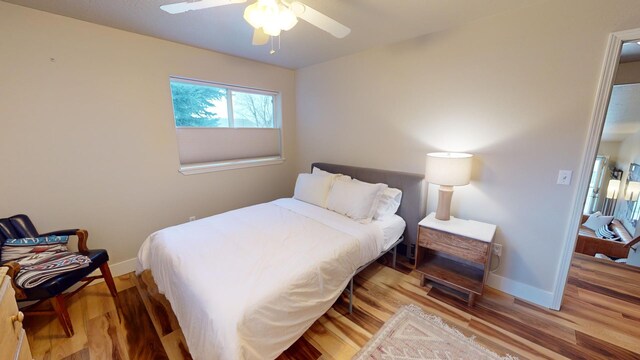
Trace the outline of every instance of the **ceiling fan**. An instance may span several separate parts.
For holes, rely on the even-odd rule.
[[[270,38],[279,36],[282,31],[287,31],[295,26],[300,18],[338,38],[343,38],[349,34],[351,30],[344,25],[314,9],[298,1],[276,0],[258,0],[246,8],[243,17],[254,29],[252,45],[262,45],[267,43]],[[171,14],[185,13],[184,12],[247,2],[248,0],[197,0],[170,4],[159,6],[162,10]]]

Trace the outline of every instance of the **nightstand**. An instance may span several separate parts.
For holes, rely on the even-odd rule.
[[[12,288],[10,279],[6,275],[8,267],[0,267],[0,359],[7,359],[26,360],[33,359],[29,347],[27,336],[22,325],[24,314],[18,310],[14,289]]]
[[[439,220],[435,218],[435,213],[431,213],[419,223],[418,236],[415,259],[415,269],[422,275],[421,286],[425,286],[427,279],[468,295],[468,305],[473,306],[476,295],[481,295],[489,272],[491,252],[496,225],[469,220],[458,219],[453,217],[448,221]]]

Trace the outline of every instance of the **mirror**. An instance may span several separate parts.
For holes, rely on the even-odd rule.
[[[640,233],[640,195],[640,44],[636,41],[630,41],[623,44],[618,66],[610,96],[602,133],[592,172],[575,250],[575,252],[608,260],[640,266],[640,251],[624,246]],[[633,258],[637,252],[637,259]]]

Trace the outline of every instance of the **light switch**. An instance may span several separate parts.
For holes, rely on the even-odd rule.
[[[562,185],[570,185],[571,182],[572,172],[571,170],[560,170],[558,175],[557,184]]]

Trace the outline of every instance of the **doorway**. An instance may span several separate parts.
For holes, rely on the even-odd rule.
[[[640,28],[611,34],[602,71],[585,154],[578,182],[578,195],[575,200],[574,207],[556,283],[552,308],[560,309],[575,249],[586,258],[597,254],[601,261],[624,262],[635,263],[629,258],[637,258],[637,266],[640,266],[640,244],[626,245],[640,235],[638,220],[634,220],[635,214],[640,214],[637,195],[634,195],[634,164],[640,164],[640,127],[636,129],[640,124],[640,43]],[[631,122],[629,112],[635,111],[634,106],[638,108],[638,115]],[[629,235],[623,240],[615,239],[626,231]],[[620,227],[612,230],[613,225],[606,220],[617,220],[615,225]],[[613,239],[603,240],[604,235],[610,235]],[[605,233],[608,229],[613,235]]]

